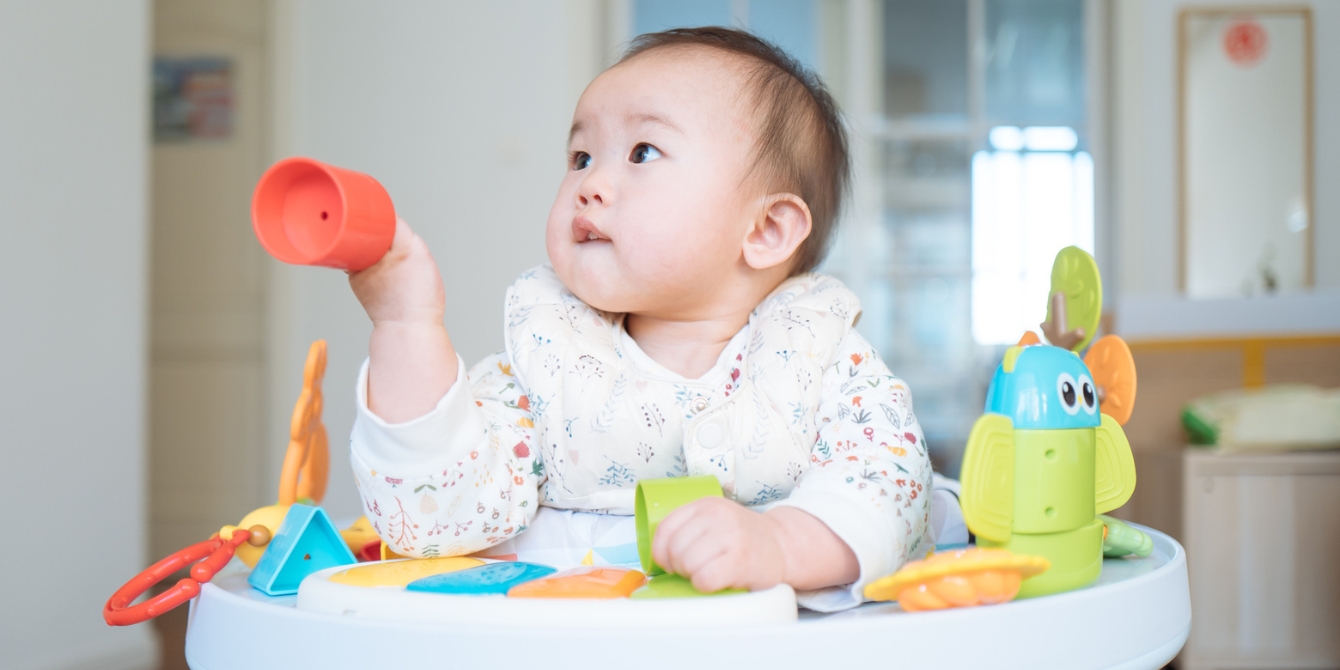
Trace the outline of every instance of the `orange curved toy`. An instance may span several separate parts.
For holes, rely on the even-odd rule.
[[[1041,344],[1041,340],[1037,334],[1031,330],[1025,332],[1018,341],[1016,346],[1022,347],[1027,346],[1037,345]]]
[[[1022,580],[1048,570],[1050,564],[1044,557],[1018,556],[1004,549],[970,548],[934,554],[922,560],[910,562],[897,572],[869,584],[865,590],[865,596],[873,600],[897,600],[902,609],[909,612],[1002,603],[1012,600],[1018,593]]]
[[[290,505],[302,498],[309,499],[316,505],[323,499],[328,478],[329,462],[328,438],[322,421],[323,402],[322,383],[327,361],[325,340],[317,340],[310,346],[304,369],[304,385],[293,412],[290,429],[290,440],[280,477],[279,505]]]
[[[1130,419],[1135,401],[1137,385],[1136,369],[1132,353],[1123,339],[1115,335],[1106,335],[1095,342],[1083,358],[1093,377],[1094,384],[1099,387],[1100,410],[1114,419],[1118,424],[1123,425]]]
[[[244,529],[237,529],[227,541],[217,536],[178,551],[149,567],[124,585],[109,599],[104,608],[104,619],[109,625],[120,626],[137,624],[165,613],[198,595],[202,584],[207,582],[231,560],[238,545],[249,540],[252,534]],[[135,599],[175,572],[192,563],[197,563],[190,569],[190,576],[182,579],[175,585],[142,603],[130,605]]]
[[[323,498],[328,478],[329,462],[328,438],[322,421],[323,399],[321,387],[326,366],[326,342],[318,339],[310,346],[304,369],[304,384],[292,417],[289,444],[280,478],[279,503],[254,510],[243,519],[242,527],[226,526],[207,540],[183,549],[159,561],[132,579],[115,592],[105,605],[104,618],[109,625],[132,625],[158,616],[190,600],[200,593],[200,585],[207,582],[236,555],[249,566],[254,565],[280,526],[289,507],[300,499],[308,499],[315,505]],[[197,561],[189,577],[143,603],[130,605],[134,600],[174,572]]]

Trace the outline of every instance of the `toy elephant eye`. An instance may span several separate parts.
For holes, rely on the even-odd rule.
[[[1097,405],[1097,396],[1095,387],[1091,379],[1086,375],[1081,375],[1078,381],[1081,391],[1081,395],[1086,413],[1092,414],[1096,411]]]
[[[1065,412],[1070,415],[1074,415],[1079,411],[1080,405],[1079,391],[1078,386],[1074,377],[1067,373],[1061,373],[1057,381],[1057,388],[1062,407]]]

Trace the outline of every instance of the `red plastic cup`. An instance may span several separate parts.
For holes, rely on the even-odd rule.
[[[266,171],[258,183],[253,195],[252,210],[253,228],[262,246],[278,260],[291,264],[314,265],[354,271],[365,269],[380,260],[390,248],[395,230],[396,217],[390,196],[375,179],[365,174],[336,167],[306,157],[294,157],[279,161]]]

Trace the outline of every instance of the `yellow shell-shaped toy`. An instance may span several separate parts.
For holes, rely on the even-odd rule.
[[[933,554],[922,560],[910,562],[898,571],[867,585],[864,596],[877,601],[898,601],[902,609],[908,612],[1001,603],[1011,601],[1018,593],[1022,580],[1046,571],[1051,565],[1045,558],[1033,556],[1018,556],[1004,549],[971,548]]]

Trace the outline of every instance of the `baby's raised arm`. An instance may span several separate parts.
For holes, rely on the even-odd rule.
[[[428,413],[454,384],[458,374],[458,358],[444,325],[445,295],[439,271],[425,243],[401,219],[397,221],[392,247],[376,265],[349,274],[350,285],[374,325],[369,345],[368,400],[371,411],[388,423],[404,422]]]
[[[486,359],[466,376],[444,325],[445,295],[438,269],[424,242],[402,221],[398,221],[391,249],[376,265],[350,275],[351,286],[373,323],[369,360],[357,386],[357,413],[351,437],[351,461],[365,511],[381,539],[396,553],[418,557],[467,554],[492,546],[524,530],[535,513],[544,469],[537,453],[531,450],[533,422],[528,401],[504,354]]]

